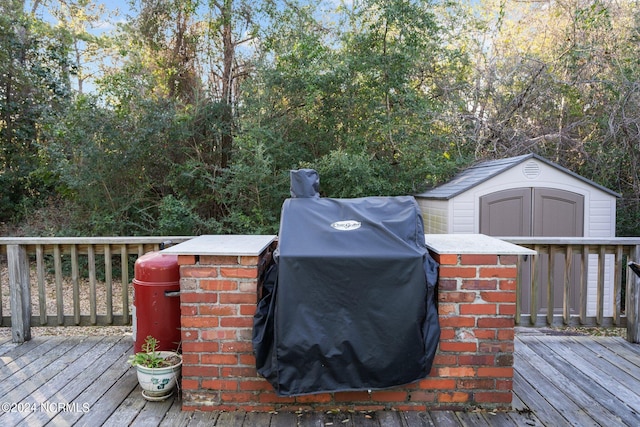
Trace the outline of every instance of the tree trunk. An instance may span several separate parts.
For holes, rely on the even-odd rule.
[[[233,92],[233,70],[235,47],[232,38],[232,0],[225,0],[222,12],[223,16],[222,36],[223,38],[223,64],[222,87],[222,96],[221,103],[223,107],[222,122],[221,153],[220,162],[220,166],[223,170],[228,167],[233,143],[233,135],[234,123],[232,110]]]

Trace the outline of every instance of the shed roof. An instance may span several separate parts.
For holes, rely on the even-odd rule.
[[[621,197],[621,195],[546,159],[536,154],[528,154],[509,158],[487,161],[479,163],[466,169],[457,175],[449,182],[416,195],[416,197],[434,199],[448,200],[530,159],[535,159],[557,169],[574,177],[615,197]]]

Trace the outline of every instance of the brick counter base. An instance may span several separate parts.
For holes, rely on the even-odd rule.
[[[438,289],[440,322],[442,330],[441,339],[430,377],[405,386],[382,391],[371,391],[326,393],[296,397],[278,397],[269,383],[257,375],[252,349],[252,327],[257,298],[257,284],[262,258],[268,256],[206,256],[180,255],[178,259],[181,273],[181,312],[183,360],[182,375],[183,410],[244,410],[248,411],[345,409],[360,410],[396,409],[401,410],[462,409],[477,407],[487,409],[510,408],[512,396],[515,298],[517,263],[517,256],[479,255],[440,255],[433,253],[433,257],[440,265]]]

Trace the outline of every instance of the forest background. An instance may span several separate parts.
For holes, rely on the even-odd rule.
[[[289,170],[307,166],[320,171],[322,196],[341,197],[412,194],[441,183],[476,161],[534,152],[619,193],[617,234],[621,236],[640,236],[640,4],[629,0],[431,0],[325,0],[320,3],[297,0],[137,0],[117,12],[94,0],[2,0],[0,10],[0,235],[52,236],[248,234],[277,232],[281,205],[289,195]]]

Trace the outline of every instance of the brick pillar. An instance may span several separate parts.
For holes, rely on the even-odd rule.
[[[270,387],[265,381],[257,377],[251,341],[253,321],[257,299],[257,284],[264,256],[205,256],[180,255],[177,260],[180,265],[182,341],[183,360],[182,375],[183,409],[220,409],[225,405],[235,405],[253,400],[249,390],[260,390]]]
[[[440,264],[439,285],[439,316],[442,331],[439,352],[434,362],[435,375],[439,378],[455,378],[454,390],[444,390],[438,393],[437,405],[458,407],[462,404],[490,408],[506,408],[510,406],[512,398],[514,334],[516,301],[517,255],[466,254],[462,255],[452,254],[441,255],[432,254]]]

